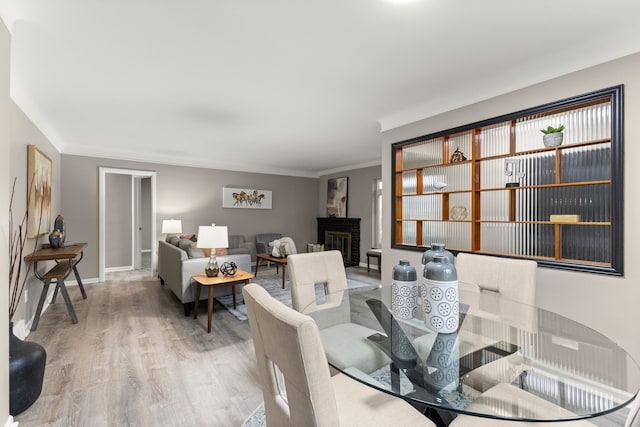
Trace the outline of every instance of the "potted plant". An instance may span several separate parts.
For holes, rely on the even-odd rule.
[[[543,142],[546,147],[553,147],[561,145],[563,140],[563,134],[562,132],[565,128],[564,124],[557,127],[549,126],[545,129],[541,129],[541,131],[544,135],[543,136]]]

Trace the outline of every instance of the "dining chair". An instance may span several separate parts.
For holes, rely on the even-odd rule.
[[[519,406],[524,402],[528,403],[527,413],[521,412],[520,416],[524,417],[528,416],[563,417],[572,416],[571,412],[539,397],[506,383],[502,383],[488,390],[472,403],[471,406],[478,405],[485,406],[484,412],[499,414],[503,410],[510,412],[513,407],[512,402],[517,401]],[[530,422],[501,420],[467,415],[458,415],[449,425],[449,427],[554,427],[562,426],[567,427],[594,427],[598,425],[586,420],[559,422]],[[640,405],[640,398],[637,394],[631,405],[630,412],[626,418],[625,427],[640,427],[640,416],[638,412]]]
[[[349,291],[342,254],[336,250],[290,255],[287,259],[293,309],[301,312],[322,311],[324,315],[314,316],[317,322],[328,361],[339,369],[354,367],[368,374],[384,366],[388,365],[391,361],[384,352],[366,337],[381,332],[373,328],[380,326],[376,323],[365,326],[351,321],[351,310],[349,298],[344,294]],[[320,295],[324,298],[320,304],[317,292],[318,287]],[[338,373],[333,369],[331,373]]]
[[[363,384],[342,374],[331,377],[317,325],[313,319],[286,306],[271,296],[267,291],[257,284],[248,284],[242,290],[254,344],[264,401],[267,426],[405,426],[435,426],[432,422],[405,401]]]

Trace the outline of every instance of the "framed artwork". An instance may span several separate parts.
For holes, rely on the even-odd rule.
[[[341,177],[339,178],[332,178],[328,180],[327,205],[327,217],[335,217],[346,218],[347,216],[348,179],[348,177]]]
[[[34,238],[49,232],[51,224],[51,199],[52,177],[52,162],[50,158],[41,151],[34,145],[28,145],[28,185],[27,196],[28,210],[27,233],[27,238]]]
[[[242,188],[237,188],[223,187],[223,208],[234,208],[257,209],[272,209],[272,191]]]

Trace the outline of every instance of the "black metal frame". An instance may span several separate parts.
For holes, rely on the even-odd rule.
[[[624,219],[624,104],[623,96],[624,87],[623,84],[611,87],[515,112],[492,118],[394,143],[391,146],[392,181],[397,175],[395,156],[398,148],[427,140],[463,132],[544,112],[561,109],[601,98],[610,97],[611,101],[611,231],[611,266],[602,266],[563,261],[529,258],[534,260],[541,266],[560,269],[620,276],[624,276],[624,235],[623,231]],[[396,185],[392,183],[391,247],[397,249],[423,251],[429,246],[423,246],[396,244]],[[504,255],[503,257],[526,259],[526,257]],[[451,250],[456,254],[461,251]]]

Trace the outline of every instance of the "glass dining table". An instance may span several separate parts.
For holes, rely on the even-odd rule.
[[[417,310],[412,318],[402,319],[399,310],[395,315],[390,286],[363,287],[327,294],[316,284],[316,299],[301,311],[316,320],[330,366],[362,383],[402,398],[426,410],[436,418],[446,412],[489,418],[522,421],[545,422],[587,419],[613,412],[629,404],[640,388],[640,367],[627,352],[608,337],[581,323],[538,307],[525,305],[492,293],[469,290],[461,282],[459,292],[459,327],[455,333],[435,333],[426,325],[419,296]]]

